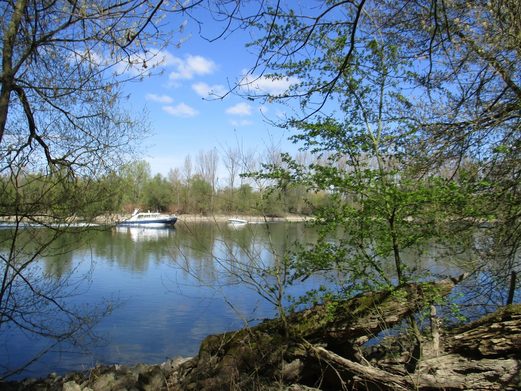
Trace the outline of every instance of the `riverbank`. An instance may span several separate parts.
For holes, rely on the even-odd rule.
[[[311,221],[314,219],[309,216],[298,215],[276,216],[272,217],[264,216],[242,215],[232,214],[234,215],[223,215],[225,214],[212,215],[183,214],[177,215],[178,219],[178,222],[215,222],[220,223],[227,222],[231,219],[236,219],[243,220],[249,223],[279,222],[302,222]]]
[[[61,376],[54,374],[42,379],[27,379],[23,381],[0,383],[0,390],[5,391],[122,391],[126,390],[141,391],[196,391],[195,384],[187,385],[182,383],[189,372],[195,369],[196,361],[192,358],[176,358],[160,364],[152,365],[139,364],[134,366],[113,365],[107,366],[98,366],[86,372],[77,372]],[[319,391],[320,389],[297,384],[285,385],[274,382],[272,386],[265,384],[257,390],[269,391]],[[241,388],[227,388],[226,390],[235,391]]]
[[[114,366],[100,366],[86,372],[69,374],[62,377],[53,374],[41,380],[30,379],[20,382],[0,383],[0,389],[7,391],[31,391],[35,390],[80,391],[142,390],[149,391],[240,391],[299,391],[347,389],[356,390],[380,389],[384,390],[517,390],[521,385],[521,348],[521,305],[512,305],[499,308],[496,312],[470,323],[446,330],[431,308],[431,326],[413,339],[407,332],[386,337],[376,345],[364,346],[366,342],[383,330],[390,329],[434,301],[448,294],[460,279],[454,278],[436,282],[403,285],[390,295],[385,291],[369,293],[330,305],[326,303],[290,315],[283,324],[280,319],[266,320],[257,326],[207,337],[200,345],[199,353],[193,358],[173,359],[157,365]],[[417,355],[418,345],[422,353]]]
[[[306,222],[311,221],[315,218],[309,216],[290,214],[283,216],[259,216],[253,215],[229,214],[201,215],[203,214],[177,214],[176,216],[178,219],[176,224],[200,222],[217,223],[225,223],[232,219],[238,219],[243,220],[248,223],[297,222]],[[127,220],[132,216],[129,214],[114,214],[110,215],[97,216],[94,223],[104,225],[111,225],[115,224],[119,221]]]

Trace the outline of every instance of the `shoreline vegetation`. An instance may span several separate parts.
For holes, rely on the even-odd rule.
[[[256,326],[204,338],[196,357],[174,358],[159,364],[127,366],[119,365],[101,365],[84,372],[75,372],[64,375],[50,374],[47,378],[0,383],[2,390],[11,391],[51,390],[76,391],[105,391],[129,389],[152,391],[171,391],[198,390],[202,391],[239,390],[265,391],[358,390],[376,389],[383,390],[515,390],[521,386],[521,348],[521,304],[516,304],[503,307],[475,321],[453,328],[444,327],[436,313],[434,303],[448,294],[465,276],[433,282],[404,284],[391,292],[383,291],[363,294],[340,302],[319,304],[302,311],[290,314],[285,325],[278,319],[266,320]],[[403,334],[390,333],[373,346],[363,344],[430,306],[430,326],[423,329],[416,343],[412,342]],[[421,356],[416,353],[421,343]]]
[[[0,382],[0,390],[114,391],[119,390],[255,391],[342,390],[521,390],[521,308],[517,275],[521,270],[521,160],[521,4],[519,0],[461,1],[319,1],[315,2],[269,1],[23,1],[2,2],[0,117],[0,215],[0,228],[4,229],[0,254],[0,328],[15,328],[29,337],[43,335],[51,343],[19,367],[18,374],[61,342],[92,331],[92,321],[103,315],[92,305],[79,305],[75,298],[83,294],[70,261],[52,282],[42,274],[41,257],[71,253],[65,233],[93,229],[110,231],[135,208],[182,213],[176,227],[203,231],[204,222],[224,224],[232,217],[250,222],[305,221],[314,216],[319,231],[313,244],[295,239],[295,252],[284,244],[272,260],[254,265],[229,260],[233,281],[249,283],[276,308],[280,317],[242,330],[207,336],[195,358],[155,365],[99,367],[88,372],[17,383]],[[201,115],[188,138],[184,161],[177,167],[166,166],[182,156],[172,148],[167,152],[175,160],[154,159],[169,174],[152,173],[150,162],[139,160],[155,132],[155,119],[126,98],[129,83],[157,76],[162,84],[176,74],[187,80],[179,96],[158,95],[149,100],[158,105],[193,93],[219,99],[232,94],[246,106],[221,110],[218,118],[229,120],[228,114],[251,114],[252,128],[215,134],[220,144],[193,157],[186,152],[202,146],[196,124],[214,120],[203,107],[189,107]],[[241,71],[222,80],[220,72],[183,72],[194,65],[187,58],[171,61],[173,50],[192,35],[205,39],[199,57],[214,68],[226,66],[219,50],[205,51],[206,46],[241,33],[245,39],[233,54]],[[287,286],[319,273],[332,273],[325,289],[308,289],[296,303],[310,307],[296,314],[285,310]],[[448,325],[462,303],[480,315],[495,310],[482,318],[454,328]],[[437,266],[440,258],[463,263],[466,276],[441,280],[456,269]],[[463,278],[469,295],[445,298]],[[244,249],[236,248],[257,258],[257,245]],[[433,267],[419,265],[424,255],[432,259]],[[192,88],[201,81],[209,85],[196,91]],[[193,239],[194,254],[202,247]],[[419,267],[407,261],[416,256]]]

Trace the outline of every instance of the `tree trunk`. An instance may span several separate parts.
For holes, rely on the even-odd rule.
[[[407,380],[400,381],[377,368],[365,367],[356,362],[359,346],[386,328],[390,328],[434,299],[448,294],[458,280],[444,280],[436,283],[408,284],[391,291],[374,292],[362,295],[346,301],[328,303],[288,316],[286,326],[279,320],[269,320],[251,328],[207,337],[202,343],[198,356],[180,370],[180,385],[203,391],[230,389],[234,387],[238,389],[257,389],[252,385],[260,382],[291,381],[300,380],[311,385],[320,377],[321,366],[317,361],[317,354],[312,355],[306,347],[315,344],[327,344],[328,351],[318,350],[320,360],[335,357],[338,365],[346,364],[348,368],[344,372],[349,373],[346,379],[352,382],[353,372],[360,378],[382,375],[372,384],[384,384],[384,376],[391,386],[400,385],[404,390],[411,383]]]
[[[2,44],[2,71],[0,80],[2,85],[0,89],[0,144],[1,144],[5,130],[9,109],[10,97],[13,87],[16,71],[13,66],[13,54],[20,23],[28,0],[18,0],[15,5],[13,14],[11,16],[8,27],[4,32],[5,33]]]
[[[363,365],[341,357],[319,346],[307,346],[308,351],[312,352],[319,360],[324,361],[335,369],[335,374],[340,377],[340,383],[351,383],[351,390],[367,390],[369,385],[376,385],[379,389],[458,390],[518,390],[521,385],[521,305],[505,307],[490,315],[450,332],[445,339],[445,353],[421,360],[415,373],[399,375],[375,366]],[[386,365],[397,373],[398,366]]]
[[[516,271],[512,271],[511,274],[510,284],[508,296],[507,301],[507,305],[513,304],[514,294],[515,296],[516,285],[516,281],[517,275]]]

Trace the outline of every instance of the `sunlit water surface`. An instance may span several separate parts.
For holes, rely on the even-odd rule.
[[[70,234],[60,238],[56,244],[57,249],[69,249],[44,256],[38,263],[38,271],[47,283],[67,281],[67,296],[61,301],[86,313],[93,310],[109,309],[108,313],[96,322],[92,330],[97,339],[79,338],[73,345],[69,341],[59,343],[46,352],[52,340],[32,335],[13,327],[3,327],[0,331],[0,368],[3,374],[21,366],[42,353],[47,352],[22,372],[11,378],[40,377],[52,372],[62,373],[70,371],[87,369],[97,364],[121,364],[158,363],[177,356],[193,356],[197,353],[200,342],[208,335],[236,329],[276,315],[274,306],[262,298],[250,283],[241,282],[237,277],[247,268],[259,262],[266,266],[274,265],[278,256],[287,253],[293,242],[310,243],[316,239],[315,231],[301,223],[250,224],[243,226],[204,223],[188,224],[180,221],[174,229],[147,229],[133,228],[111,229]],[[455,275],[461,272],[461,267],[446,263],[440,263],[435,251],[431,250],[421,257],[421,268],[440,275]],[[288,293],[298,295],[325,282],[319,277],[312,277],[291,288]],[[9,230],[0,230],[0,244],[9,243]]]
[[[281,224],[234,226],[223,224],[185,224],[181,222],[173,229],[115,228],[93,232],[69,234],[59,239],[56,248],[71,248],[67,253],[48,255],[39,261],[40,271],[48,282],[56,282],[63,278],[70,287],[65,290],[73,294],[63,300],[69,306],[75,306],[86,313],[91,310],[108,308],[110,312],[95,324],[93,331],[97,339],[80,339],[75,345],[68,342],[60,343],[14,378],[45,375],[51,372],[63,373],[67,371],[86,369],[97,364],[119,364],[157,363],[176,356],[194,356],[204,336],[243,327],[246,323],[253,324],[275,315],[274,307],[260,297],[251,284],[240,283],[234,274],[228,271],[235,258],[241,268],[259,261],[266,265],[274,264],[275,254],[282,254],[297,237],[308,241],[313,233],[302,224]],[[12,326],[2,328],[0,335],[0,366],[4,373],[26,363],[46,350],[53,341],[21,331]],[[318,283],[315,278],[291,290],[295,294]],[[8,243],[9,231],[5,229],[0,232],[2,243]]]

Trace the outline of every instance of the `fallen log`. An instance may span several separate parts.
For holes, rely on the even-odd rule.
[[[479,390],[516,390],[521,389],[521,304],[506,306],[478,320],[458,328],[448,331],[443,338],[443,351],[438,357],[426,357],[420,364],[417,372],[420,388],[436,389]]]
[[[393,326],[428,303],[448,294],[457,281],[445,280],[439,282],[415,284],[407,284],[391,290],[368,293],[345,301],[325,303],[287,317],[287,324],[277,320],[269,320],[251,328],[207,337],[202,343],[198,354],[180,374],[180,388],[209,391],[235,388],[247,390],[252,389],[261,382],[281,381],[286,382],[302,381],[314,387],[321,368],[314,367],[315,359],[309,357],[302,345],[303,339],[312,344],[325,343],[334,354],[340,353],[355,363],[357,347],[383,330]]]
[[[510,305],[467,325],[450,331],[446,334],[442,353],[432,357],[424,357],[420,362],[415,373],[409,374],[404,372],[400,375],[378,367],[378,363],[363,365],[340,356],[320,346],[307,344],[308,357],[315,357],[333,368],[339,384],[349,384],[352,390],[365,390],[375,386],[379,389],[400,390],[408,389],[427,390],[521,390],[521,305]]]
[[[395,375],[373,366],[363,365],[340,356],[322,347],[307,344],[305,348],[319,359],[324,360],[330,365],[334,366],[340,377],[343,370],[349,373],[348,379],[340,379],[343,383],[352,382],[350,389],[356,389],[356,383],[363,384],[365,388],[368,384],[377,385],[379,389],[400,390],[409,390],[414,388],[413,383],[403,376]],[[357,379],[353,382],[353,378]]]
[[[349,390],[366,390],[375,388],[381,390],[518,390],[521,385],[519,375],[521,368],[521,361],[513,358],[506,358],[471,360],[457,354],[449,354],[427,360],[420,363],[418,372],[411,374],[398,375],[371,365],[363,365],[342,357],[322,347],[309,345],[307,348],[310,354],[333,368],[336,375],[338,384],[349,384]]]
[[[295,313],[288,317],[289,335],[300,337],[310,342],[327,340],[330,344],[350,342],[348,343],[359,346],[382,331],[388,329],[401,322],[405,317],[416,312],[427,304],[432,302],[449,294],[457,282],[462,280],[458,278],[418,284],[405,284],[391,290],[367,293],[342,302],[326,303],[301,312]]]
[[[514,358],[494,358],[470,359],[458,354],[446,354],[437,357],[421,361],[415,377],[418,384],[416,388],[420,390],[498,390],[511,391],[521,389],[521,381],[520,377],[521,365],[521,360]]]
[[[521,359],[521,305],[510,305],[499,309],[499,310],[476,321],[451,331],[445,340],[446,350],[468,357],[491,357],[512,355]]]

